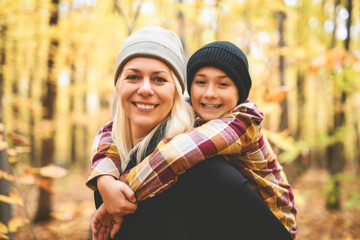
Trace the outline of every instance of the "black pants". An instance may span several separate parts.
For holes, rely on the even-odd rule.
[[[219,156],[208,160],[197,165],[179,177],[178,182],[171,188],[159,195],[141,202],[140,201],[136,212],[125,217],[123,224],[115,239],[127,240],[144,239],[184,240],[233,239],[243,239],[248,240],[267,239],[271,240],[284,239],[292,239],[287,230],[272,213],[257,193],[247,184],[247,180],[233,167]],[[95,197],[97,207],[102,203],[101,196],[97,193]]]

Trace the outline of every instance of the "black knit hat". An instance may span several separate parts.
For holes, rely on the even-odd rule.
[[[242,50],[235,45],[229,42],[225,41],[217,41],[208,44],[204,46],[194,53],[190,58],[187,65],[187,88],[190,96],[191,92],[190,89],[194,76],[199,69],[206,66],[212,66],[220,69],[226,73],[230,77],[237,87],[239,92],[239,102],[245,101],[248,97],[251,86],[251,80],[248,69],[248,63],[246,55],[242,51]]]

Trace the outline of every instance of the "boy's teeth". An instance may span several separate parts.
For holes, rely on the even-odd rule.
[[[221,106],[221,104],[219,105],[208,104],[204,104],[202,105],[206,108],[213,109],[217,108]]]
[[[140,104],[136,104],[137,107],[145,110],[153,109],[155,106],[156,105],[148,105]]]

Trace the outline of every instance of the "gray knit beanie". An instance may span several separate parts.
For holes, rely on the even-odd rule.
[[[178,36],[173,32],[157,26],[152,26],[139,30],[124,40],[119,54],[117,57],[115,67],[114,80],[115,86],[124,65],[130,60],[136,57],[149,57],[157,59],[167,64],[179,80],[183,92],[185,88],[185,67],[183,55],[183,46]]]
[[[248,69],[248,63],[246,55],[235,45],[229,42],[225,41],[215,41],[204,46],[194,53],[190,58],[187,65],[187,87],[189,94],[191,93],[190,89],[194,76],[199,69],[206,66],[212,66],[220,69],[226,73],[232,80],[238,88],[239,96],[239,102],[245,101],[248,97],[249,92],[252,84]]]

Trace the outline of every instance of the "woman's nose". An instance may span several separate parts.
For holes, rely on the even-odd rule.
[[[144,78],[144,79],[141,83],[141,85],[139,89],[138,90],[138,94],[145,96],[152,95],[154,94],[153,88],[152,87],[151,82],[149,78]]]

